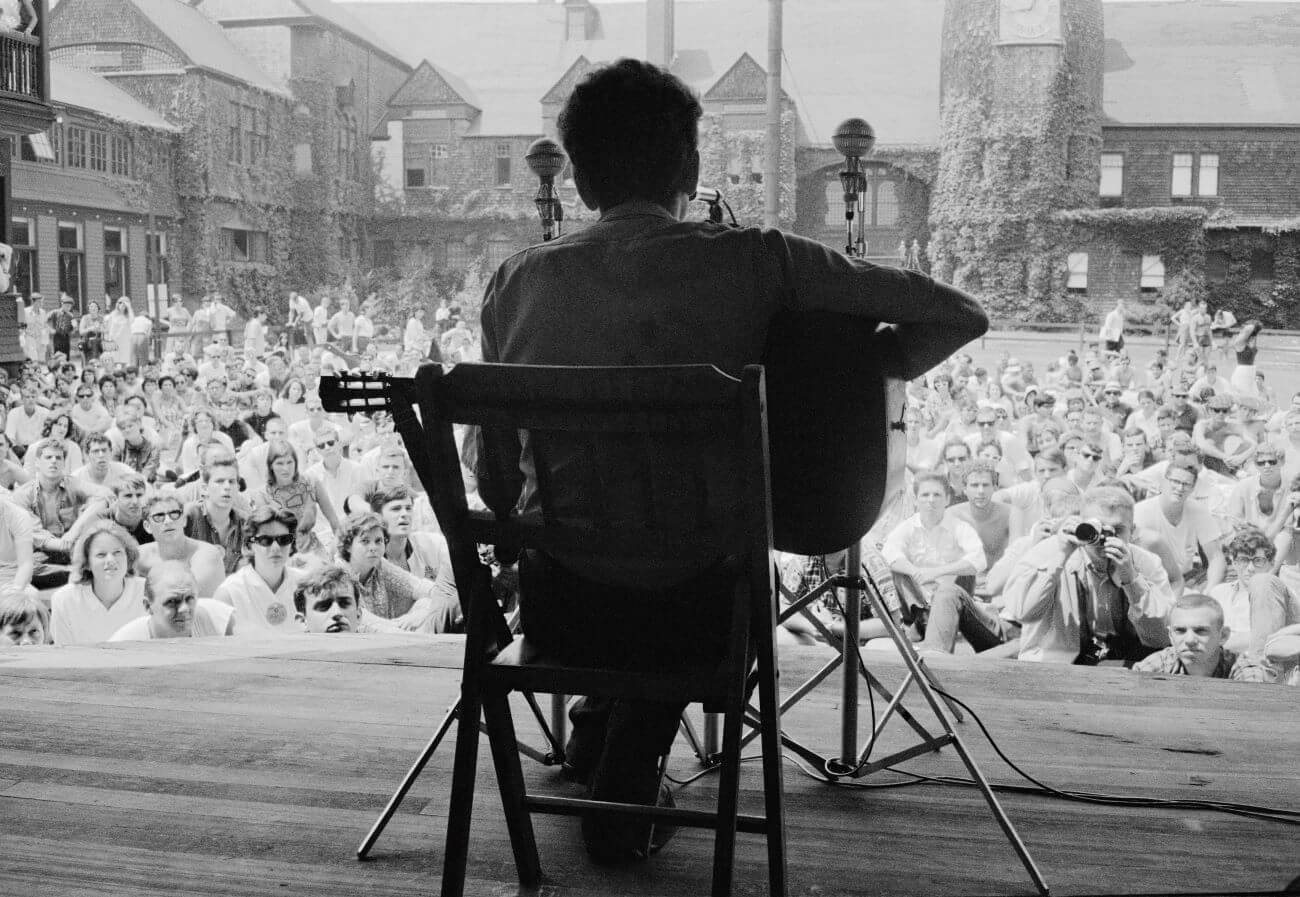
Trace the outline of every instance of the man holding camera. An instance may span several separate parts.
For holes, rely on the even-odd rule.
[[[1003,616],[1021,622],[1020,660],[1095,665],[1105,660],[1130,664],[1169,644],[1166,621],[1174,599],[1167,574],[1156,555],[1131,542],[1134,531],[1134,502],[1121,488],[1104,486],[1091,489],[1083,497],[1081,517],[1065,518],[1055,534],[1038,542],[1022,556],[1008,579],[1003,595]]]

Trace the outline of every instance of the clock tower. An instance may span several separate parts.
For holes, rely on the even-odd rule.
[[[932,255],[936,274],[991,301],[994,314],[1013,314],[1034,309],[1059,289],[1066,262],[1052,251],[1052,215],[1059,210],[1091,206],[1097,203],[1102,115],[1103,33],[1102,0],[946,0],[941,57],[941,115],[939,172],[931,202]]]

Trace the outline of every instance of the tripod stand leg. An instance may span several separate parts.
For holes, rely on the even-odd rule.
[[[413,785],[449,731],[459,714],[461,703],[459,697],[449,709],[430,740],[405,776],[359,847],[357,853],[358,860],[364,860]]]

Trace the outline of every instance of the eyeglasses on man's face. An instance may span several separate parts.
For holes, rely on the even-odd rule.
[[[1189,491],[1193,489],[1195,485],[1194,481],[1190,481],[1172,478],[1166,478],[1166,481],[1171,489],[1182,491]]]
[[[1255,462],[1257,466],[1275,467],[1279,465],[1280,461],[1276,458],[1256,458]]]
[[[160,524],[167,520],[175,521],[180,519],[183,515],[182,509],[172,509],[167,511],[159,511],[149,515],[149,519],[156,524]]]
[[[337,443],[337,438],[328,438],[316,443],[316,447],[323,450],[333,448]]]
[[[1265,556],[1259,555],[1252,556],[1248,555],[1239,555],[1233,558],[1234,563],[1242,566],[1249,565],[1259,569],[1265,569],[1271,567],[1272,563],[1271,559]]]

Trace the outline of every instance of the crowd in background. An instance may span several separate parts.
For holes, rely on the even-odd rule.
[[[0,630],[13,642],[71,644],[196,635],[261,636],[297,630],[455,632],[463,625],[447,548],[389,413],[338,415],[325,412],[318,391],[319,377],[360,367],[408,375],[423,362],[476,359],[479,339],[447,300],[431,310],[414,309],[402,330],[374,326],[375,298],[309,301],[295,292],[288,296],[287,323],[273,335],[264,308],[255,309],[238,330],[235,310],[214,292],[191,309],[174,296],[161,322],[134,308],[129,298],[88,304],[83,314],[66,295],[54,311],[25,306],[20,335],[28,360],[13,379],[0,370]]]

